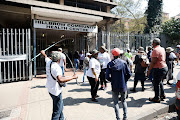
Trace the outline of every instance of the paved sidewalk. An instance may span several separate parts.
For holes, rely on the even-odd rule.
[[[46,75],[39,75],[31,81],[26,81],[3,84],[0,84],[0,97],[1,95],[0,104],[0,119],[5,120],[50,120],[52,111],[52,101],[45,86],[46,80]],[[70,81],[67,85],[63,90],[64,111],[65,117],[69,120],[115,120],[115,114],[113,106],[110,83],[108,83],[108,89],[105,91],[98,91],[99,98],[97,103],[91,102],[90,95],[90,87],[86,78],[86,84],[82,84],[83,72],[77,72],[78,76],[79,74],[78,82],[82,82],[78,85],[76,84],[76,80]],[[142,93],[140,82],[138,84],[136,93],[129,92],[129,98],[127,99],[128,107],[128,116],[129,120],[135,120],[139,119],[150,120],[157,115],[167,111],[169,107],[169,105],[173,103],[175,98],[175,88],[167,85],[164,85],[167,98],[160,103],[152,103],[148,101],[148,98],[154,96],[154,92],[152,90],[152,85],[150,81],[145,81],[145,86],[146,90]],[[128,83],[128,88],[133,88],[133,78],[132,76]],[[176,75],[180,69],[178,65],[174,70]],[[68,76],[73,74],[73,72],[66,72],[65,75]],[[121,119],[124,112],[120,108]]]

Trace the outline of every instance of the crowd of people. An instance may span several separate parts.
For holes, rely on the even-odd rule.
[[[84,69],[83,82],[84,84],[86,76],[88,80],[91,87],[91,100],[94,102],[98,102],[98,96],[97,92],[99,87],[99,90],[107,90],[107,81],[111,82],[112,92],[112,97],[114,102],[114,106],[117,120],[120,120],[119,106],[118,103],[119,99],[119,95],[121,95],[120,99],[123,106],[123,120],[127,120],[127,106],[126,99],[128,96],[127,90],[128,88],[127,83],[131,76],[133,71],[135,73],[134,80],[134,87],[129,91],[136,92],[136,87],[139,81],[141,81],[142,91],[146,90],[145,89],[144,84],[145,80],[149,79],[152,83],[153,88],[155,95],[154,97],[150,97],[149,100],[156,103],[160,103],[160,101],[166,98],[163,85],[163,80],[165,79],[167,80],[167,84],[171,85],[170,80],[174,79],[173,78],[173,74],[174,60],[178,61],[179,60],[178,56],[174,54],[174,50],[170,47],[165,49],[160,46],[160,38],[155,38],[152,43],[152,47],[149,45],[147,54],[143,47],[139,47],[138,51],[134,58],[129,48],[126,53],[118,48],[114,48],[111,53],[112,53],[112,59],[104,45],[100,47],[99,52],[95,49],[85,55],[82,50],[80,53],[77,50],[74,55],[74,63],[76,70],[80,69],[80,70]],[[76,74],[71,77],[64,77],[64,70],[66,70],[66,58],[62,52],[62,48],[58,48],[59,52],[52,52],[51,59],[47,57],[44,51],[40,52],[45,56],[47,77],[47,82],[46,86],[53,101],[53,111],[52,120],[64,119],[62,110],[63,108],[62,95],[61,97],[62,90],[62,86],[61,84],[71,80],[77,78]],[[133,64],[135,65],[135,69],[133,70]],[[100,82],[100,87],[98,86]],[[55,64],[59,64],[58,66]]]

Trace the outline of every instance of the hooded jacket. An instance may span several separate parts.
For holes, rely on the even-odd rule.
[[[126,84],[131,75],[131,72],[126,62],[123,60],[119,58],[115,59],[108,63],[106,71],[106,79],[110,81],[111,81],[112,89],[113,92],[125,92],[127,89],[127,84]]]

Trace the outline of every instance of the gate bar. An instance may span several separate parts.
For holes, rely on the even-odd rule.
[[[21,43],[20,45],[21,41],[20,38],[21,40],[20,32],[21,32],[19,28],[18,32],[19,38],[19,56],[21,53]],[[21,61],[19,61],[19,65],[20,63],[19,68],[19,77],[21,81]]]
[[[26,52],[27,56],[26,61],[26,79],[28,79],[28,40],[27,42],[28,38],[27,33],[28,35],[27,28],[26,30]]]
[[[3,29],[3,54],[5,57],[5,29]],[[4,82],[6,79],[6,70],[5,61],[4,64]]]
[[[30,61],[31,59],[31,42],[30,35],[31,37],[30,30],[29,28],[28,31],[28,36],[29,46],[28,44],[29,52],[29,58],[28,56],[29,60]],[[33,79],[32,78],[32,63],[31,61],[29,65],[29,80]]]
[[[22,29],[22,46],[23,50],[22,53],[24,54],[25,53],[24,50],[24,44],[25,46],[24,41],[24,29]],[[25,78],[25,68],[24,63],[25,65],[24,59],[23,62],[23,81]]]
[[[9,29],[7,29],[7,54],[9,57]],[[8,82],[10,82],[10,64],[8,60]]]
[[[0,83],[2,83],[2,78],[1,73],[2,75],[1,68],[1,61],[0,63]],[[0,57],[1,55],[1,45],[2,39],[2,35],[0,35]]]
[[[10,38],[11,42],[11,55],[13,55],[13,29],[11,27],[11,40]],[[12,63],[11,67],[12,71],[12,81],[14,81],[14,74],[13,70],[14,64],[13,66],[13,61],[10,63]]]
[[[15,55],[17,55],[17,29],[15,29]],[[17,82],[17,61],[15,61],[15,73],[16,79],[15,79]]]

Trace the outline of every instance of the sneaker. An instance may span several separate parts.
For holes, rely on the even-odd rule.
[[[104,90],[104,88],[102,87],[100,88],[98,89],[100,90]]]

